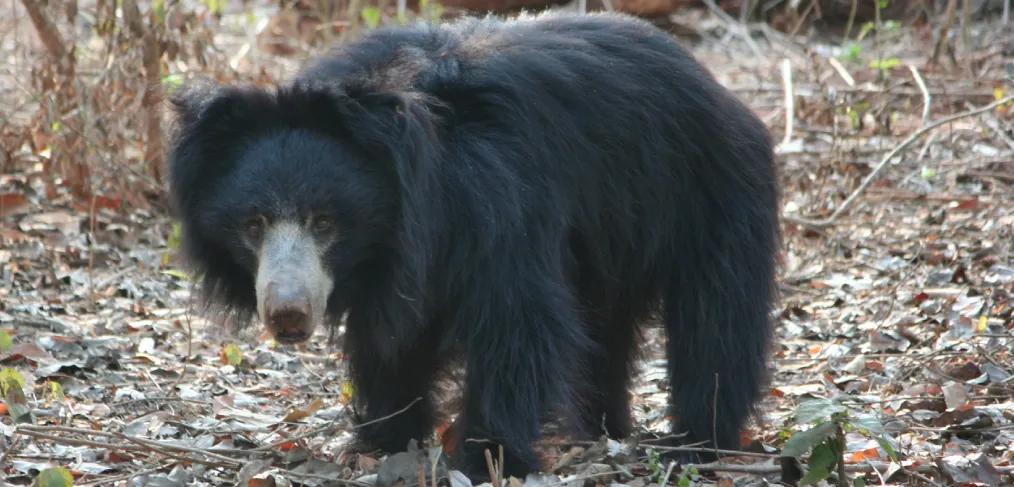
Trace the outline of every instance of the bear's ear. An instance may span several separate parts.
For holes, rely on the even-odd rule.
[[[258,117],[255,112],[271,106],[272,96],[263,90],[221,86],[206,82],[196,82],[176,89],[170,99],[176,115],[175,126],[169,140],[167,157],[170,192],[176,209],[184,214],[201,197],[204,189],[228,172],[234,163],[234,153],[241,143],[244,135],[267,117]]]
[[[197,124],[218,124],[226,121],[240,106],[239,94],[232,88],[222,86],[212,81],[200,80],[177,88],[171,95],[170,100],[177,118],[177,123],[181,132],[188,132],[195,129]]]

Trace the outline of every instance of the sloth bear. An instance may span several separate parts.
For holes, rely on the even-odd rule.
[[[533,445],[550,414],[585,438],[604,434],[619,438],[632,433],[628,390],[643,324],[658,319],[667,333],[669,409],[678,443],[706,442],[709,448],[739,448],[739,433],[765,389],[778,246],[778,189],[771,137],[763,123],[668,35],[646,22],[624,15],[551,13],[505,20],[489,17],[375,30],[311,65],[289,83],[275,89],[191,84],[172,95],[177,124],[168,152],[171,201],[182,228],[184,258],[199,277],[205,310],[228,313],[242,323],[257,316],[280,343],[303,342],[321,325],[335,337],[341,321],[359,421],[372,422],[356,430],[362,446],[402,452],[411,439],[426,441],[434,425],[433,381],[453,361],[464,367],[463,402],[452,464],[476,480],[488,479],[483,450],[504,447],[503,473],[520,477],[542,469]]]

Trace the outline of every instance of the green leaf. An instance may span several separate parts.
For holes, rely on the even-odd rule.
[[[858,34],[857,39],[860,39],[866,36],[874,27],[874,23],[872,22],[868,22],[862,25],[859,35]]]
[[[224,350],[224,354],[227,360],[230,365],[236,366],[242,363],[243,357],[242,352],[237,345],[233,344],[228,344]]]
[[[69,471],[61,467],[53,467],[42,471],[39,477],[39,487],[70,487],[74,485],[73,478]]]
[[[184,280],[189,280],[190,279],[189,275],[182,271],[175,269],[168,269],[161,271],[163,274],[178,278]]]
[[[4,352],[12,350],[13,346],[13,341],[10,335],[6,330],[0,329],[0,352]]]
[[[379,25],[381,17],[379,9],[375,7],[370,6],[363,9],[361,15],[367,25],[369,29],[376,29]]]
[[[841,404],[827,399],[817,399],[801,403],[796,410],[795,418],[797,422],[802,424],[809,423],[813,423],[819,420],[829,419],[834,413],[844,412],[848,409]]]
[[[858,59],[861,52],[861,46],[858,44],[851,44],[845,52],[844,57],[853,61]]]
[[[31,422],[31,410],[24,392],[24,379],[17,371],[11,368],[4,368],[0,370],[0,392],[2,392],[3,400],[7,408],[8,415],[13,419],[15,423],[27,423]]]
[[[18,371],[12,368],[2,368],[0,371],[0,393],[6,394],[14,388],[24,389],[24,379]]]
[[[161,81],[163,88],[167,94],[171,94],[172,92],[183,84],[183,79],[182,74],[176,73],[174,74],[170,74],[162,77]]]
[[[786,443],[781,453],[781,456],[798,458],[809,450],[835,434],[838,426],[835,422],[825,422],[817,425],[812,428],[794,434]]]
[[[893,444],[893,440],[889,437],[885,435],[886,436],[878,436],[874,437],[875,441],[884,449],[892,460],[898,461],[898,457],[897,452]]]
[[[850,418],[850,422],[860,429],[872,435],[883,435],[886,433],[884,427],[879,418],[874,415],[865,413],[856,413]]]
[[[865,487],[865,482],[863,478],[864,477],[859,476],[854,479],[853,483],[854,487]]]
[[[823,480],[829,478],[832,471],[836,465],[839,459],[835,453],[836,448],[828,441],[820,444],[815,447],[808,461],[808,466],[809,470],[800,481],[800,486],[804,487],[810,485],[814,485]]]
[[[58,401],[63,401],[65,397],[65,394],[61,384],[55,381],[50,380],[49,383],[51,392],[54,398]]]
[[[873,69],[884,70],[888,70],[897,66],[901,63],[897,58],[887,58],[889,59],[870,60],[869,67]]]

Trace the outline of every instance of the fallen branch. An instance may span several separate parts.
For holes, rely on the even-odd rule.
[[[184,446],[140,438],[115,432],[90,430],[86,429],[60,426],[44,426],[22,425],[17,428],[16,432],[26,436],[53,441],[59,444],[100,448],[112,451],[130,451],[142,453],[155,453],[186,462],[203,464],[220,468],[239,468],[246,462],[227,457],[204,449]],[[337,478],[330,476],[295,472],[284,469],[276,469],[279,473],[296,478],[310,478],[335,482],[356,487],[372,487],[374,486],[353,480]],[[47,433],[57,431],[91,436],[112,437],[126,440],[131,443],[114,443],[52,435]],[[205,459],[200,456],[207,457],[214,460]],[[242,450],[233,450],[234,453]]]
[[[323,427],[316,428],[306,433],[291,437],[266,445],[251,449],[250,451],[258,452],[271,450],[275,448],[295,441],[320,435],[328,434],[336,430],[337,426],[334,421]],[[384,421],[405,412],[423,398],[416,398],[405,407],[391,414],[349,427],[350,431],[364,427],[368,425]]]
[[[153,453],[167,456],[184,461],[218,467],[229,466],[240,466],[242,462],[196,448],[181,447],[160,442],[148,441],[136,442],[137,438],[106,432],[69,428],[80,434],[99,433],[93,436],[118,436],[138,444],[122,443],[115,443],[52,435],[34,430],[41,427],[30,427],[22,426],[16,431],[23,435],[39,439],[52,441],[59,444],[99,448],[111,451],[128,451],[140,453]],[[180,453],[191,453],[216,458],[224,458],[227,462],[209,460],[196,456],[181,455]]]
[[[873,170],[852,194],[833,212],[831,216],[823,220],[816,220],[784,214],[783,218],[787,221],[802,225],[819,228],[823,228],[833,225],[836,221],[858,198],[869,186],[878,175],[896,155],[927,133],[936,128],[958,120],[979,115],[1003,105],[1014,101],[1014,95],[994,102],[980,108],[946,117],[923,127],[913,133],[888,153],[883,158]]]

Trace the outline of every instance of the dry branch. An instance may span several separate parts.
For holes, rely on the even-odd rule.
[[[36,0],[21,0],[41,40],[46,47],[50,55],[55,59],[62,60],[66,58],[68,51],[63,39],[55,24],[43,10],[44,7]]]
[[[163,148],[163,134],[161,122],[161,114],[159,110],[161,100],[161,57],[162,51],[154,32],[142,23],[140,11],[135,0],[123,0],[122,5],[124,19],[131,32],[142,40],[142,51],[145,92],[142,98],[142,105],[146,113],[147,142],[144,157],[146,162],[149,166],[149,174],[157,181],[162,182]]]
[[[937,42],[927,63],[933,65],[938,63],[940,54],[947,43],[947,38],[950,30],[953,26],[957,4],[957,0],[948,0],[944,17],[944,22],[940,27]]]
[[[895,147],[887,154],[883,158],[873,170],[852,194],[825,220],[813,220],[797,216],[785,215],[784,220],[811,227],[821,228],[833,225],[836,221],[858,198],[893,158],[923,135],[940,126],[965,118],[976,116],[987,112],[1000,106],[1014,101],[1014,96],[1002,99],[980,108],[946,117],[923,127],[913,133],[901,143]]]

